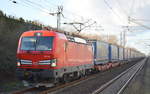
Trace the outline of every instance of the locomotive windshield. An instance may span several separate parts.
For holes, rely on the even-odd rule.
[[[33,36],[35,37],[23,37],[22,39],[21,46],[21,50],[25,50],[38,51],[47,51],[52,49],[53,39],[55,37],[51,37],[37,36],[39,37]]]

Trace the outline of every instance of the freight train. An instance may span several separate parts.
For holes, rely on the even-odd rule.
[[[84,39],[78,37],[74,37],[66,34],[57,32],[53,30],[37,30],[33,31],[30,31],[24,32],[21,36],[19,40],[17,52],[17,67],[16,72],[17,76],[20,80],[24,80],[29,82],[30,83],[38,83],[43,81],[47,81],[51,83],[65,82],[84,76],[93,72],[94,71],[100,71],[112,68],[113,67],[123,64],[129,61],[129,60],[133,60],[140,59],[144,57],[144,54],[134,50],[124,48],[120,46],[97,40],[88,41]]]

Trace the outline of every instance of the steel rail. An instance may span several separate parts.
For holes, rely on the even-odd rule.
[[[128,80],[118,92],[117,94],[121,94],[123,92],[130,82],[140,70],[144,67],[145,61],[143,65],[142,63],[140,67],[138,68],[140,69],[137,69],[134,73],[133,75],[132,73],[132,75]]]
[[[32,88],[28,88],[21,90],[16,91],[11,94],[23,94],[30,91],[33,91],[37,88],[33,87],[30,87]]]
[[[137,66],[138,64],[142,62],[141,60],[140,62],[134,65],[127,69],[116,77],[108,82],[104,84],[99,88],[92,93],[93,94],[98,94],[102,92],[104,90],[111,85],[120,78],[127,73],[129,72],[127,71],[129,71],[133,68]],[[141,66],[143,65],[145,64],[141,64]],[[141,67],[138,69],[137,69],[138,71]],[[122,90],[118,91],[121,92],[121,91]],[[120,94],[119,92],[118,94]],[[134,77],[134,76],[133,75],[133,77]],[[122,89],[123,89],[123,88],[122,87]]]

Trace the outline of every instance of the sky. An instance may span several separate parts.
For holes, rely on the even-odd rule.
[[[125,26],[129,26],[130,30],[126,33],[126,39],[127,43],[126,46],[136,48],[141,51],[147,54],[148,53],[150,52],[150,40],[149,36],[150,36],[150,30],[143,27],[141,25],[149,26],[150,16],[150,11],[149,13],[150,7],[150,0],[98,0],[15,0],[18,3],[12,3],[13,0],[1,0],[0,6],[0,10],[1,10],[8,15],[11,15],[17,17],[21,17],[27,20],[34,20],[38,21],[43,24],[48,25],[55,27],[56,27],[56,23],[57,21],[56,16],[49,15],[48,13],[55,13],[57,10],[57,6],[62,4],[63,8],[63,15],[65,15],[61,17],[61,28],[65,29],[70,31],[74,29],[73,27],[68,25],[64,25],[63,23],[68,22],[66,23],[73,22],[87,22],[90,24],[94,23],[95,21],[98,23],[93,25],[92,30],[90,26],[90,28],[86,28],[83,32],[86,33],[97,34],[101,34],[116,35],[119,41],[120,33],[124,30],[123,27]],[[129,17],[136,20],[133,21],[140,24],[140,25],[138,25],[132,22],[129,23],[128,19]]]

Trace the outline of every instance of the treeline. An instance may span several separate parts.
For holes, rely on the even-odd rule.
[[[23,33],[24,31],[31,30],[35,30],[42,29],[43,25],[35,21],[30,21],[26,20],[26,21],[22,18],[16,18],[12,16],[8,16],[1,11],[0,12],[0,72],[6,72],[4,73],[9,72],[7,73],[11,72],[15,72],[16,64],[16,53],[18,42],[18,40],[22,32]]]

